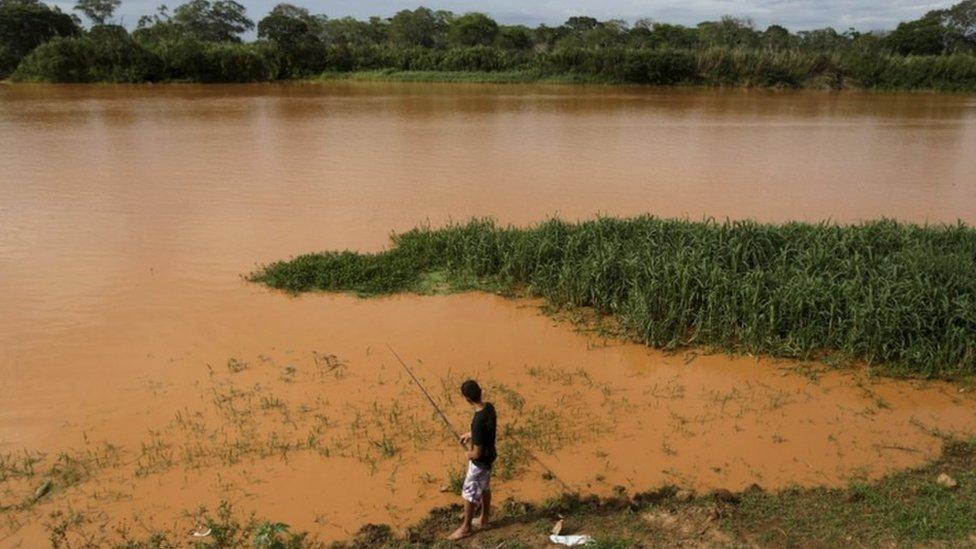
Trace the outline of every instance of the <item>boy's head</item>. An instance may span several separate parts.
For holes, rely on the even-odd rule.
[[[481,403],[482,394],[482,390],[476,381],[470,379],[462,383],[461,388],[461,393],[469,403],[476,404]]]

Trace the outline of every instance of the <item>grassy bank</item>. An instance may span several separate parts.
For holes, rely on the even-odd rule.
[[[963,226],[920,226],[883,220],[851,226],[667,220],[650,217],[623,219],[605,218],[573,224],[555,219],[529,228],[502,227],[486,219],[434,229],[420,228],[394,236],[391,249],[374,255],[340,251],[305,255],[266,266],[250,276],[251,280],[291,292],[320,290],[368,295],[477,289],[543,297],[555,308],[593,311],[613,321],[623,335],[657,348],[670,349],[693,346],[804,359],[821,358],[881,365],[887,374],[947,378],[972,375],[976,369],[976,230]]]
[[[976,55],[910,56],[880,55],[868,57],[836,53],[774,52],[744,49],[712,48],[701,50],[631,50],[627,49],[567,50],[531,55],[514,55],[486,48],[470,48],[456,50],[391,52],[380,50],[345,50],[333,59],[334,67],[319,78],[334,79],[445,82],[488,82],[492,83],[535,82],[626,84],[671,86],[729,87],[794,89],[921,90],[963,92],[976,90]]]
[[[352,81],[418,82],[441,83],[486,83],[501,84],[524,83],[583,84],[614,84],[611,80],[575,75],[548,75],[532,70],[515,70],[494,72],[486,71],[452,71],[418,70],[377,69],[346,72],[326,72],[315,78],[314,81],[333,81],[337,80]]]
[[[788,546],[865,546],[953,544],[976,545],[976,515],[972,511],[976,502],[976,446],[972,443],[950,443],[939,460],[917,470],[896,474],[874,483],[859,483],[845,489],[795,489],[769,494],[758,487],[736,494],[720,491],[695,497],[671,487],[627,497],[623,495],[605,500],[567,496],[536,506],[508,501],[504,504],[497,528],[476,536],[469,545],[494,548],[504,541],[506,547],[547,547],[546,537],[557,518],[563,515],[565,533],[585,533],[597,539],[596,547],[614,547],[698,545],[783,547]],[[433,511],[427,519],[409,529],[404,537],[395,537],[382,527],[368,527],[361,530],[358,538],[342,547],[411,547],[432,545],[457,523],[456,507]],[[939,484],[936,479],[944,472],[958,484],[954,489]]]

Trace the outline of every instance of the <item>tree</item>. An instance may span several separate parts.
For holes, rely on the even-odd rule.
[[[792,36],[787,28],[778,25],[771,25],[763,32],[760,41],[765,48],[771,50],[781,50],[789,48],[792,42]]]
[[[58,36],[72,36],[78,34],[80,30],[72,17],[55,8],[51,8],[42,3],[22,0],[0,1],[0,53],[0,75],[8,75],[25,56],[38,46]]]
[[[246,17],[246,7],[233,0],[193,0],[176,8],[173,13],[172,21],[181,27],[188,34],[202,41],[211,42],[240,42],[240,34],[254,28],[254,22]]]
[[[899,24],[897,28],[885,38],[885,44],[892,50],[902,55],[937,55],[942,53],[945,47],[946,33],[942,23],[936,17],[924,17],[918,20]]]
[[[496,39],[496,45],[502,49],[513,50],[530,50],[533,46],[533,41],[531,31],[527,28],[523,26],[501,26]]]
[[[325,16],[313,16],[306,9],[287,4],[279,4],[264,18],[258,24],[258,38],[268,39],[278,45],[280,56],[279,68],[281,77],[300,77],[322,72],[325,67],[325,51],[326,45],[322,38],[324,34],[323,27],[327,22]]]
[[[845,49],[849,43],[849,38],[843,34],[837,33],[835,29],[829,28],[817,29],[809,31],[800,31],[797,34],[803,47],[815,51],[837,51]]]
[[[933,12],[932,16],[939,17],[946,31],[946,46],[949,51],[976,51],[976,0],[965,0],[942,12]]]
[[[94,25],[104,25],[113,16],[115,11],[121,4],[121,0],[77,0],[73,10],[83,13]]]
[[[357,46],[374,45],[386,42],[388,35],[387,29],[388,23],[384,20],[375,16],[368,21],[360,21],[350,17],[346,17],[339,19],[328,19],[323,22],[323,40],[331,44],[346,46]]]
[[[699,24],[698,28],[701,35],[701,41],[710,46],[733,47],[752,47],[758,44],[759,37],[755,30],[753,20],[746,18],[736,18],[729,16],[724,16],[719,22],[704,22]]]
[[[425,7],[419,7],[414,10],[401,10],[389,19],[389,37],[394,44],[405,46],[433,47],[439,45],[442,41],[442,36],[451,16],[449,12],[440,11],[435,12]]]
[[[556,27],[558,28],[549,27],[544,24],[540,24],[534,31],[535,43],[540,45],[547,49],[551,49],[559,39],[565,32],[564,27]]]
[[[307,9],[288,4],[277,4],[269,14],[257,24],[258,37],[272,40],[286,47],[310,40],[318,41],[321,28],[321,20],[311,15]]]
[[[592,17],[582,16],[572,16],[562,25],[570,32],[576,33],[588,31],[596,28],[601,24],[598,20]]]
[[[456,45],[465,46],[491,45],[500,31],[498,25],[493,19],[482,13],[468,13],[450,21],[448,34],[451,42]]]
[[[659,47],[663,46],[682,49],[690,49],[696,47],[699,43],[699,34],[697,29],[687,27],[680,25],[676,25],[661,23],[654,23],[652,30],[653,43]]]
[[[64,37],[58,36],[38,47],[23,59],[12,76],[12,80],[17,81],[42,82],[64,82],[68,83],[91,82],[89,67],[92,55],[90,42],[83,37]]]

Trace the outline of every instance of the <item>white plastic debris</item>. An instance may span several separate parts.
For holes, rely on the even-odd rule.
[[[211,535],[212,531],[209,527],[205,529],[195,530],[192,534],[193,537],[201,538],[203,537],[207,537]]]
[[[580,546],[596,541],[592,537],[585,535],[550,535],[549,540],[554,543],[571,547]]]

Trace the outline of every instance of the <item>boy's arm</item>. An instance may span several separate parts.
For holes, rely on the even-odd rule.
[[[481,446],[476,444],[472,444],[471,448],[466,452],[466,457],[470,460],[478,460],[481,456],[482,450]]]

